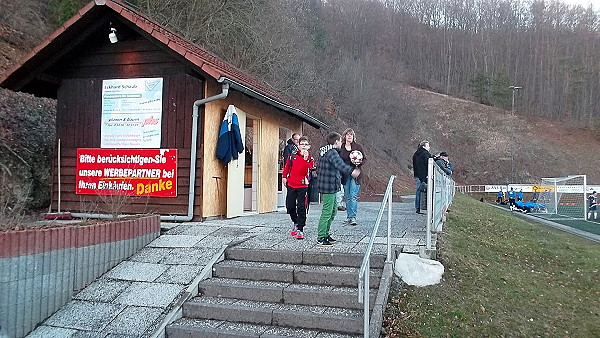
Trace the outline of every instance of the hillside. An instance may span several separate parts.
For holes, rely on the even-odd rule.
[[[420,140],[430,140],[433,152],[447,151],[455,168],[454,179],[460,184],[477,184],[538,183],[541,177],[565,176],[572,174],[586,174],[589,183],[600,183],[600,157],[596,155],[600,145],[600,137],[591,131],[564,123],[524,115],[456,98],[401,84],[397,84],[390,94],[409,104],[413,119],[398,118],[392,113],[383,113],[364,127],[349,122],[339,115],[332,125],[334,130],[343,130],[349,125],[357,130],[359,141],[365,144],[366,152],[371,155],[369,159],[369,182],[366,190],[373,193],[383,191],[390,174],[398,175],[398,190],[413,190],[412,167],[412,155]]]
[[[391,174],[398,175],[395,191],[407,192],[413,189],[411,156],[420,140],[431,140],[432,152],[447,151],[455,169],[454,179],[460,184],[538,183],[540,178],[573,174],[587,174],[589,183],[600,184],[600,157],[596,154],[600,146],[600,134],[571,125],[496,108],[413,87],[399,82],[404,73],[393,75],[385,69],[370,69],[363,81],[363,72],[347,72],[344,67],[356,69],[361,63],[347,65],[347,60],[340,59],[337,72],[351,75],[346,82],[339,82],[343,77],[332,78],[333,84],[328,92],[313,90],[301,104],[310,107],[308,111],[325,121],[336,131],[340,132],[349,126],[356,130],[359,142],[365,147],[368,163],[365,167],[368,177],[362,191],[369,194],[382,192]],[[31,170],[39,170],[41,174],[23,173],[22,177],[46,177],[53,145],[47,138],[42,145],[28,130],[45,130],[44,136],[53,135],[53,130],[47,121],[53,121],[54,108],[51,101],[36,98],[29,95],[0,90],[0,162],[2,169],[24,167],[19,163],[37,153],[42,153],[47,166],[29,163]],[[26,29],[17,30],[0,20],[0,74],[30,51],[31,47],[44,38],[46,34],[27,35]],[[19,120],[21,115],[33,113],[47,114],[44,118],[31,119],[27,129],[13,130],[23,125]],[[325,131],[306,127],[313,144],[322,144]],[[332,109],[321,109],[319,102],[334,102]]]

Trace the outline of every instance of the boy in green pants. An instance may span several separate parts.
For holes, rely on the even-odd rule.
[[[331,224],[337,212],[336,194],[340,189],[342,174],[350,175],[355,178],[359,176],[360,170],[352,167],[344,162],[339,155],[339,150],[342,144],[340,134],[333,132],[326,137],[327,145],[320,148],[320,157],[317,166],[316,186],[318,190],[322,195],[323,205],[318,227],[318,244],[322,246],[331,246],[335,240],[330,236],[329,232]]]

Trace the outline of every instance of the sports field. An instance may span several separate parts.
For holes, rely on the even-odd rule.
[[[557,223],[577,229],[595,234],[600,236],[600,219],[592,220],[575,219],[555,214],[535,213],[531,213],[530,215],[542,218]]]
[[[585,220],[581,219],[575,219],[571,217],[556,214],[542,213],[528,213],[528,215],[534,216],[560,224],[573,228],[588,232],[593,234],[600,235],[600,218],[598,219]],[[583,210],[580,206],[578,211],[574,212],[571,209],[571,214],[579,214],[583,215]],[[508,209],[508,204],[506,205],[498,205],[507,209]],[[561,207],[559,204],[559,213]]]

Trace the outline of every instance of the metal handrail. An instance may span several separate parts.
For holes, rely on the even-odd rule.
[[[431,157],[428,161],[427,194],[427,211],[426,240],[426,250],[433,250],[432,233],[436,233],[442,231],[443,215],[446,211],[452,202],[455,191],[455,182],[441,170]]]
[[[363,323],[364,327],[363,332],[365,337],[369,337],[369,331],[370,321],[369,314],[370,294],[369,290],[370,264],[370,257],[375,238],[382,218],[386,201],[388,204],[388,217],[387,240],[387,253],[386,262],[391,262],[391,227],[392,205],[392,190],[393,182],[396,177],[397,176],[391,175],[379,211],[378,216],[372,231],[369,242],[367,246],[359,272],[358,279],[358,301],[364,305],[364,319]]]

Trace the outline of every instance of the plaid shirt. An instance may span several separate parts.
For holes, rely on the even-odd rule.
[[[317,166],[317,170],[316,187],[320,193],[329,194],[334,194],[340,190],[341,180],[341,174],[350,175],[354,168],[345,163],[341,158],[337,150],[331,145],[320,147],[320,157]]]

